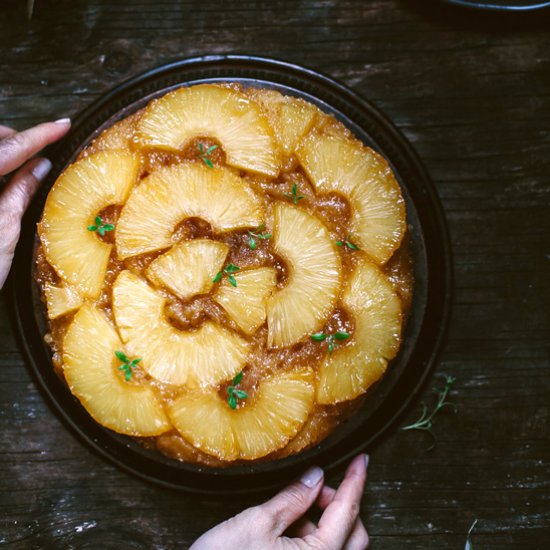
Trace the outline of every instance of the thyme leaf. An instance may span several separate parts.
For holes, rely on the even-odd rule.
[[[432,430],[434,417],[439,411],[445,407],[452,407],[456,412],[456,406],[451,402],[446,400],[452,385],[456,379],[450,376],[447,376],[444,388],[441,391],[434,388],[434,390],[438,395],[438,400],[433,410],[429,415],[427,406],[423,401],[422,406],[422,411],[421,415],[416,422],[401,428],[402,431],[413,430],[419,430],[428,432],[432,439],[432,443],[427,450],[430,451],[435,447],[437,440],[435,435]]]
[[[119,370],[124,371],[125,375],[125,380],[128,381],[130,380],[133,373],[133,369],[137,367],[139,362],[143,359],[137,358],[130,360],[124,352],[118,350],[113,352],[117,358],[122,364],[118,368]]]
[[[342,247],[346,247],[352,250],[360,250],[360,248],[352,242],[351,241],[351,235],[349,235],[345,238],[347,239],[336,241],[336,245]]]
[[[266,225],[262,224],[254,231],[248,230],[249,238],[248,242],[249,246],[252,250],[256,249],[257,244],[255,239],[257,238],[262,240],[266,240],[272,237],[272,234],[267,232],[261,233],[265,226]]]
[[[115,225],[109,223],[105,224],[100,216],[96,216],[94,225],[87,226],[87,230],[92,232],[96,232],[102,236],[107,232],[111,231],[115,229]]]
[[[231,409],[235,410],[237,405],[238,399],[243,400],[249,398],[248,393],[235,387],[242,381],[243,375],[241,370],[234,378],[231,384],[227,389],[228,393],[227,401]]]
[[[212,152],[218,148],[218,145],[213,145],[204,150],[204,147],[202,143],[198,143],[199,153],[199,157],[210,169],[214,168],[214,165],[212,161],[209,157]]]
[[[297,185],[298,184],[294,183],[291,193],[285,193],[284,196],[292,200],[295,205],[297,205],[300,199],[306,198],[302,195],[298,195]]]
[[[319,342],[323,341],[328,340],[328,350],[330,355],[334,350],[335,345],[340,341],[346,340],[351,335],[344,331],[338,331],[332,334],[326,334],[322,332],[310,335],[310,337],[313,341],[317,341]]]
[[[230,262],[223,270],[218,272],[212,280],[215,284],[220,281],[224,275],[226,275],[230,283],[233,287],[237,287],[237,282],[233,274],[240,270],[241,268],[231,263]]]

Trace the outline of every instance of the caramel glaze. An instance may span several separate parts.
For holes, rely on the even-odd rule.
[[[306,365],[317,368],[326,352],[326,347],[307,338],[292,346],[280,349],[268,349],[266,345],[267,326],[263,326],[251,337],[247,337],[210,295],[202,295],[183,301],[165,289],[159,289],[166,298],[165,314],[170,323],[179,330],[195,330],[209,319],[238,332],[243,337],[251,340],[254,351],[247,366],[241,387],[252,396],[260,380],[269,373]],[[297,183],[299,194],[304,196],[299,205],[322,220],[334,240],[343,240],[347,235],[350,216],[350,206],[346,198],[336,193],[314,195],[314,190],[296,160],[291,156],[278,178],[274,180],[239,172],[249,185],[265,198],[266,205],[278,200],[289,201],[284,193],[290,193],[293,185]],[[287,268],[283,259],[276,254],[272,247],[272,240],[257,240],[257,247],[253,252],[248,245],[248,235],[245,230],[219,234],[204,220],[192,218],[183,221],[175,229],[172,240],[174,244],[188,239],[207,238],[228,243],[230,251],[227,261],[242,268],[268,266],[276,268],[278,286],[283,288],[287,280]],[[297,453],[320,442],[358,409],[365,397],[361,396],[353,401],[330,406],[316,405],[312,414],[296,437],[284,447],[257,461],[267,461]],[[201,452],[173,430],[154,438],[137,438],[143,445],[180,460],[215,467],[234,465]],[[414,284],[409,239],[407,234],[400,248],[383,268],[402,301],[405,319],[410,309]],[[113,247],[104,284],[98,305],[113,322],[112,301],[112,286],[120,271],[127,269],[145,278],[144,273],[149,264],[164,251],[137,256],[123,261],[119,260]],[[203,143],[203,151],[217,142],[200,136],[179,153],[152,150],[147,152],[140,151],[141,163],[140,180],[158,168],[185,161],[203,162],[199,157],[199,143]],[[135,123],[142,112],[138,112],[107,130],[80,154],[79,158],[98,151],[115,146],[136,149],[132,136]],[[52,349],[53,365],[62,379],[62,341],[73,316],[69,315],[49,321],[50,330],[45,339]],[[47,261],[41,246],[36,246],[36,280],[42,291],[42,299],[45,304],[44,286],[47,282],[55,284],[61,281]],[[323,328],[324,332],[344,331],[353,333],[354,321],[340,303]],[[142,369],[136,369],[132,382],[137,384],[144,378],[168,401],[178,395],[178,389],[151,379]],[[351,273],[356,262],[353,251],[346,247],[338,247],[342,262],[343,273]],[[122,207],[111,205],[99,213],[103,220],[116,225]],[[215,165],[225,165],[223,148],[219,147],[208,156]],[[114,245],[115,231],[99,238]],[[225,397],[228,382],[219,387],[220,396]],[[268,217],[265,230],[271,231],[271,221]]]

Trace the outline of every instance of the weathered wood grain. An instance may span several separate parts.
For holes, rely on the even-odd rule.
[[[37,0],[33,20],[27,22],[24,2],[9,0],[0,5],[0,123],[20,128],[44,120],[73,115],[118,82],[158,64],[185,57],[210,53],[246,53],[277,57],[318,69],[345,82],[383,109],[416,147],[432,175],[446,210],[454,249],[456,288],[452,320],[444,353],[430,385],[441,386],[445,374],[457,377],[452,396],[460,412],[442,414],[436,419],[437,447],[429,454],[423,434],[394,430],[372,453],[369,483],[362,510],[375,549],[396,550],[463,548],[467,530],[474,518],[479,519],[473,538],[475,548],[550,548],[550,39],[548,14],[497,16],[448,8],[435,1],[359,0],[202,2],[157,0]],[[252,497],[223,502],[179,494],[142,483],[100,460],[72,437],[49,410],[28,375],[13,338],[3,301],[0,306],[0,543],[15,548],[185,548],[203,531],[254,502]],[[403,424],[415,420],[421,408],[417,402],[403,419]],[[425,387],[425,400],[432,400],[430,387]]]

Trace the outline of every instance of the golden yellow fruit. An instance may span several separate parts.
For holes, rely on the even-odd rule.
[[[155,436],[167,431],[171,426],[158,398],[150,387],[126,381],[118,367],[120,363],[113,352],[125,349],[116,332],[103,313],[91,305],[85,304],[79,311],[70,325],[64,340],[63,353],[63,372],[71,391],[75,395],[93,418],[102,425],[119,433],[136,436]]]
[[[343,344],[335,347],[333,353],[326,356],[319,371],[319,381],[317,391],[317,401],[322,404],[332,404],[352,399],[362,394],[384,374],[388,361],[395,357],[401,341],[402,317],[401,302],[388,279],[376,265],[363,258],[358,263],[343,297],[343,305],[352,315],[355,321],[355,329],[350,339]]]
[[[146,109],[138,125],[138,136],[143,145],[172,150],[180,150],[197,137],[205,137],[212,138],[219,142],[225,153],[227,164],[240,169],[275,177],[279,169],[279,160],[277,156],[273,134],[266,118],[257,104],[244,94],[234,89],[227,87],[206,84],[176,90],[151,103]]]
[[[95,224],[94,219],[100,211],[110,205],[118,205],[124,203],[136,178],[139,163],[131,154],[120,151],[106,151],[84,157],[68,167],[60,176],[49,193],[45,204],[43,216],[38,228],[44,252],[48,261],[62,279],[74,287],[83,297],[94,299],[99,296],[105,275],[112,245],[101,241],[96,233],[86,228]]]
[[[113,308],[116,325],[129,353],[142,358],[141,367],[155,379],[173,385],[185,385],[191,387],[215,385],[234,376],[245,366],[249,350],[249,343],[236,334],[211,321],[207,321],[198,329],[191,331],[178,330],[169,323],[164,312],[165,298],[140,278],[128,271],[122,271],[113,285]]]

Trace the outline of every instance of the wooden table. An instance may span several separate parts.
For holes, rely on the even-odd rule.
[[[33,19],[26,21],[23,1],[9,0],[0,5],[0,123],[22,128],[38,122],[73,115],[118,82],[152,67],[176,59],[208,53],[246,53],[276,57],[317,69],[348,84],[384,110],[414,145],[432,175],[445,208],[454,250],[456,289],[450,329],[442,357],[422,397],[431,405],[435,401],[431,386],[442,387],[445,375],[457,377],[451,394],[459,413],[441,413],[435,420],[437,447],[426,453],[429,440],[423,433],[394,430],[372,453],[369,481],[361,513],[376,549],[464,549],[466,533],[475,517],[479,520],[473,535],[474,548],[550,549],[550,19],[548,13],[501,16],[447,8],[435,1],[359,0],[200,2],[153,0],[37,0]],[[16,346],[2,295],[0,323],[0,543],[10,548],[185,548],[202,532],[258,500],[253,497],[224,501],[180,494],[151,486],[116,469],[84,448],[52,414],[31,380]],[[414,421],[421,411],[418,400],[401,420],[401,426]]]

